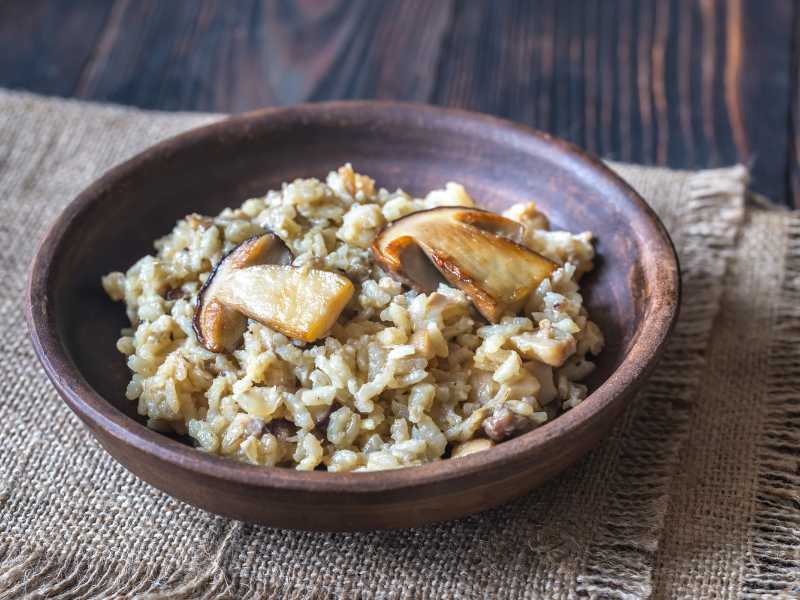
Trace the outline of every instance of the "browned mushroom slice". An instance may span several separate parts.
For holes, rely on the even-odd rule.
[[[328,271],[297,267],[270,265],[258,265],[230,271],[220,283],[217,292],[217,299],[228,308],[235,310],[292,338],[312,342],[327,333],[351,298],[354,292],[353,284],[344,276]]]
[[[193,321],[193,328],[200,344],[212,352],[232,351],[238,345],[247,326],[247,318],[238,312],[223,305],[217,298],[221,282],[232,271],[249,266],[263,264],[288,264],[291,260],[291,252],[276,234],[269,233],[248,239],[228,253],[218,264],[209,276],[198,295]]]
[[[373,244],[373,253],[381,265],[404,283],[416,289],[429,293],[436,290],[439,284],[446,282],[439,271],[433,264],[423,249],[417,242],[415,238],[409,235],[401,235],[388,241],[379,254]]]
[[[509,239],[515,242],[520,243],[524,237],[524,226],[520,223],[504,217],[492,212],[479,209],[465,209],[461,208],[453,210],[454,214],[453,218],[460,222],[499,236]]]
[[[491,322],[497,322],[503,314],[516,312],[535,288],[556,269],[555,263],[516,242],[522,236],[522,228],[520,224],[490,212],[460,207],[442,207],[418,212],[397,220],[380,232],[372,244],[373,254],[381,266],[412,287],[427,293],[434,291],[441,280],[437,272],[450,284],[465,292],[479,311]]]
[[[492,440],[496,442],[501,442],[526,432],[530,430],[533,426],[532,422],[528,418],[512,413],[507,407],[501,407],[494,412],[490,417],[483,421],[482,427],[487,436]]]

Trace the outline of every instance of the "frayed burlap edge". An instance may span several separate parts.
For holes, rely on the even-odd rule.
[[[160,562],[134,564],[130,562],[81,556],[75,551],[67,551],[54,555],[42,547],[14,542],[13,538],[0,539],[0,600],[37,599],[43,598],[54,599],[134,598],[141,600],[216,600],[235,598],[279,598],[289,600],[320,600],[334,598],[333,594],[317,586],[295,590],[287,589],[273,590],[262,588],[252,589],[228,578],[224,567],[225,557],[243,527],[241,522],[229,521],[218,546],[204,565],[197,564],[184,568],[176,568],[172,563]]]
[[[152,600],[192,598],[214,600],[233,596],[222,565],[231,540],[242,524],[231,520],[213,557],[208,557],[208,563],[187,569],[175,569],[173,565],[166,563],[133,564],[120,561],[81,556],[74,550],[48,555],[47,550],[38,546],[17,544],[12,538],[5,539],[0,547],[0,600],[9,600],[23,598],[139,598]]]
[[[800,597],[800,478],[797,449],[800,444],[800,217],[787,213],[787,243],[783,280],[775,316],[775,328],[772,333],[773,339],[769,352],[769,370],[765,412],[758,444],[758,463],[753,515],[751,519],[749,559],[743,582],[743,596],[750,598],[777,597]]]
[[[683,292],[683,304],[679,321],[664,357],[633,409],[632,424],[626,431],[616,471],[618,476],[613,485],[614,495],[607,501],[602,522],[588,553],[577,587],[578,593],[591,597],[635,599],[647,597],[652,593],[652,575],[655,556],[667,511],[670,486],[679,463],[680,451],[689,434],[689,409],[695,398],[699,380],[706,360],[708,341],[724,288],[724,278],[744,216],[745,193],[748,173],[743,166],[699,172],[688,181],[688,197],[684,199],[676,232],[676,245],[681,249]]]

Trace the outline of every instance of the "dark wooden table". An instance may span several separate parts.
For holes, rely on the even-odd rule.
[[[609,159],[694,168],[743,162],[752,168],[752,187],[780,203],[800,205],[798,62],[800,4],[789,0],[217,0],[0,0],[0,86],[168,110],[243,111],[262,106],[341,98],[390,98],[464,107],[514,119],[561,136]]]

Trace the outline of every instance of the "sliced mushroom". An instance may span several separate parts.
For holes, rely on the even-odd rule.
[[[517,312],[531,292],[558,267],[553,262],[518,243],[525,231],[521,224],[487,211],[460,207],[441,207],[430,210],[417,212],[397,220],[380,232],[371,245],[373,254],[381,266],[415,289],[428,293],[435,290],[442,278],[468,295],[479,312],[491,322],[497,322],[503,314]]]
[[[274,329],[292,338],[312,342],[327,333],[351,298],[354,292],[353,284],[346,277],[332,272],[307,268],[272,265],[257,265],[230,271],[225,276],[216,292],[217,298],[223,305]]]
[[[479,209],[474,209],[464,210],[463,208],[455,211],[454,219],[464,224],[471,225],[482,230],[511,240],[519,244],[523,240],[525,231],[524,226],[520,223],[492,212]]]
[[[218,298],[219,286],[229,273],[248,266],[263,264],[288,264],[291,260],[291,252],[277,235],[269,233],[248,239],[229,252],[218,264],[209,276],[198,295],[193,321],[193,328],[199,342],[207,349],[213,352],[230,352],[238,345],[247,326],[247,318],[238,312],[223,305]]]

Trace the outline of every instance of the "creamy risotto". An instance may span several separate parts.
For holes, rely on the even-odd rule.
[[[475,203],[463,186],[453,182],[420,198],[376,188],[374,180],[345,165],[322,180],[297,180],[214,216],[188,215],[169,234],[155,242],[155,254],[143,257],[126,272],[112,272],[101,281],[111,299],[124,302],[132,326],[123,330],[117,344],[133,374],[125,392],[152,429],[189,435],[200,450],[260,465],[340,472],[391,469],[474,453],[536,428],[584,400],[588,390],[580,383],[595,367],[589,358],[601,351],[604,338],[583,307],[579,287],[580,276],[593,268],[592,234],[550,230],[548,220],[532,203],[514,205],[501,216],[475,210]]]

